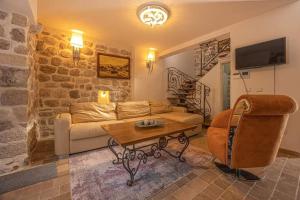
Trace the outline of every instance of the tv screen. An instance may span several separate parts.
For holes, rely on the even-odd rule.
[[[278,39],[277,39],[252,45],[239,48],[238,47],[235,51],[236,55],[236,69],[239,70],[247,69],[252,68],[256,68],[270,65],[274,65],[285,64],[286,62],[286,38],[280,38]]]

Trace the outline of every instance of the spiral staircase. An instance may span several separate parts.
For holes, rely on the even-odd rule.
[[[204,120],[204,124],[209,124],[210,120],[211,108],[207,98],[210,93],[210,88],[206,85],[200,82],[196,79],[190,76],[174,67],[170,67],[168,70],[168,99],[172,105],[186,107],[188,112],[192,113],[196,113],[202,115]]]

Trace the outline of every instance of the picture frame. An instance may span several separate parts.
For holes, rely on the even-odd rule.
[[[121,56],[117,55],[101,53],[97,53],[97,77],[100,78],[104,78],[123,79],[130,79],[130,57]]]

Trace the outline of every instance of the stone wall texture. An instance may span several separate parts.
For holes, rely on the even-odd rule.
[[[0,20],[0,174],[8,172],[18,168],[24,164],[24,160],[27,156],[27,135],[28,109],[28,105],[30,93],[30,89],[28,89],[28,78],[31,72],[28,56],[28,51],[29,25],[27,17],[14,13],[9,13],[4,11],[0,11],[1,15]]]
[[[103,79],[97,78],[97,54],[98,52],[131,57],[131,50],[111,47],[106,45],[98,44],[91,40],[84,38],[84,48],[81,49],[80,60],[77,65],[74,65],[72,54],[72,48],[70,45],[70,32],[66,33],[44,28],[43,32],[38,35],[36,48],[37,56],[36,56],[38,71],[37,70],[38,86],[38,121],[40,138],[53,138],[53,130],[54,118],[58,113],[69,112],[69,105],[76,102],[84,102],[97,101],[98,94],[98,90],[109,90],[111,94],[111,101],[115,102],[131,100],[131,85],[130,80],[118,79]]]

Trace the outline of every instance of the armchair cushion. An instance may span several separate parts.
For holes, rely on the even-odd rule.
[[[228,129],[224,128],[209,127],[207,133],[207,141],[209,149],[214,156],[220,160],[223,164],[227,164],[226,161],[227,161],[226,157],[227,153],[226,154],[227,148],[226,149],[227,139]]]
[[[212,122],[211,121],[211,125],[212,127],[221,128],[227,128],[229,123],[230,117],[232,113],[233,110],[231,109],[227,110],[226,110],[222,112],[215,116]]]

